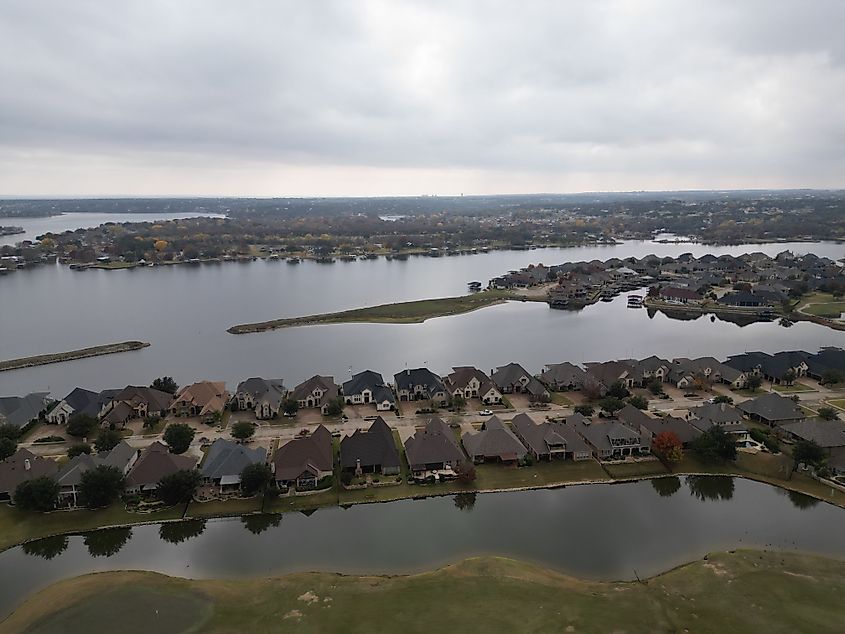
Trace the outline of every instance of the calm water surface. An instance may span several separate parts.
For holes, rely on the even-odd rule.
[[[320,510],[309,516],[297,513],[263,518],[235,518],[110,530],[63,538],[52,538],[0,553],[0,614],[5,614],[29,594],[57,580],[96,571],[138,569],[194,578],[268,576],[307,570],[373,574],[405,573],[429,569],[474,555],[499,555],[533,561],[579,577],[598,579],[628,579],[653,575],[715,551],[742,548],[765,548],[811,552],[845,558],[845,510],[760,483],[724,477],[671,478],[627,484],[578,486],[560,489],[435,498]]]
[[[805,322],[786,329],[773,322],[743,327],[705,317],[692,321],[673,321],[660,313],[651,319],[645,310],[627,310],[624,297],[575,312],[550,310],[544,303],[510,303],[455,317],[435,319],[415,325],[354,324],[310,327],[236,336],[224,332],[232,324],[424,298],[464,294],[468,280],[486,281],[499,273],[531,264],[648,255],[762,252],[774,254],[786,248],[839,258],[845,255],[845,245],[826,243],[777,244],[730,247],[632,242],[623,245],[496,252],[471,256],[325,264],[306,262],[295,266],[277,261],[162,267],[117,271],[73,271],[57,264],[0,277],[0,358],[7,359],[132,339],[148,340],[153,346],[142,351],[0,374],[0,395],[48,389],[60,397],[78,385],[98,390],[133,383],[148,384],[156,375],[171,374],[181,385],[202,378],[227,381],[232,386],[248,376],[281,376],[290,386],[320,371],[345,381],[351,371],[370,367],[388,375],[423,363],[444,374],[453,365],[474,364],[486,370],[516,359],[535,372],[548,362],[598,360],[656,353],[670,357],[707,354],[721,356],[748,349],[775,351],[794,348],[814,350],[823,345],[845,345],[845,334]]]

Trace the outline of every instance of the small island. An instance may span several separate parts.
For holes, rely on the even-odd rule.
[[[150,346],[150,342],[132,341],[123,342],[96,346],[58,353],[38,355],[8,360],[0,362],[0,372],[74,360],[85,358],[138,350]]]

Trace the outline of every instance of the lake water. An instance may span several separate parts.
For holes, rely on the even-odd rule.
[[[238,323],[332,311],[391,302],[464,294],[468,280],[482,280],[531,264],[648,255],[763,252],[774,254],[787,248],[799,253],[812,252],[838,259],[845,255],[845,245],[830,243],[771,244],[723,247],[638,241],[618,245],[520,251],[502,251],[467,256],[322,264],[308,261],[295,266],[279,261],[170,266],[117,271],[74,271],[57,264],[0,276],[0,358],[7,359],[133,339],[149,341],[153,346],[136,352],[0,373],[0,395],[47,390],[60,397],[77,386],[98,389],[148,383],[158,375],[173,375],[181,385],[199,379],[226,380],[231,388],[247,376],[281,376],[291,386],[316,373],[331,373],[341,382],[353,371],[371,368],[390,376],[406,367],[425,365],[444,374],[454,365],[474,364],[486,371],[510,361],[520,361],[531,371],[539,371],[543,364],[566,360],[577,362],[659,354],[665,356],[725,355],[746,350],[816,349],[824,345],[845,345],[845,334],[803,321],[787,329],[775,323],[756,323],[745,327],[704,317],[694,321],[675,321],[659,313],[651,319],[645,310],[628,310],[624,296],[577,312],[551,310],[546,304],[513,302],[454,317],[440,318],[413,325],[351,324],[306,327],[245,335],[229,335],[225,328]]]
[[[355,574],[407,573],[435,568],[473,555],[499,555],[535,562],[581,578],[616,580],[651,576],[715,551],[750,548],[811,552],[840,558],[845,556],[845,510],[764,484],[726,477],[670,478],[626,484],[577,486],[559,489],[434,498],[319,510],[308,516],[299,513],[249,518],[230,518],[171,525],[113,529],[65,538],[52,538],[0,553],[0,616],[7,613],[29,594],[58,580],[96,571],[138,569],[191,578],[227,578],[243,576],[273,576],[296,571],[328,571]]]
[[[223,217],[215,214],[206,214],[194,212],[184,213],[83,213],[71,212],[49,217],[22,218],[10,218],[0,217],[0,226],[15,226],[23,228],[25,233],[6,236],[0,236],[0,245],[12,245],[25,240],[34,241],[37,236],[50,232],[55,233],[60,233],[81,228],[92,228],[108,222],[120,223],[131,222],[150,222],[202,216]]]

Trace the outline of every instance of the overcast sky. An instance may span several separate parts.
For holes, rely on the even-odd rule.
[[[230,1],[3,0],[0,4],[0,195],[370,195],[845,186],[845,0],[798,0],[653,0],[564,2]]]

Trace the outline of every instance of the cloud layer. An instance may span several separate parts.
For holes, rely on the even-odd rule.
[[[836,0],[794,1],[664,0],[541,2],[278,2],[54,1],[13,0],[0,5],[0,194],[115,194],[302,195],[456,193],[744,187],[845,186],[845,37],[845,4]]]

